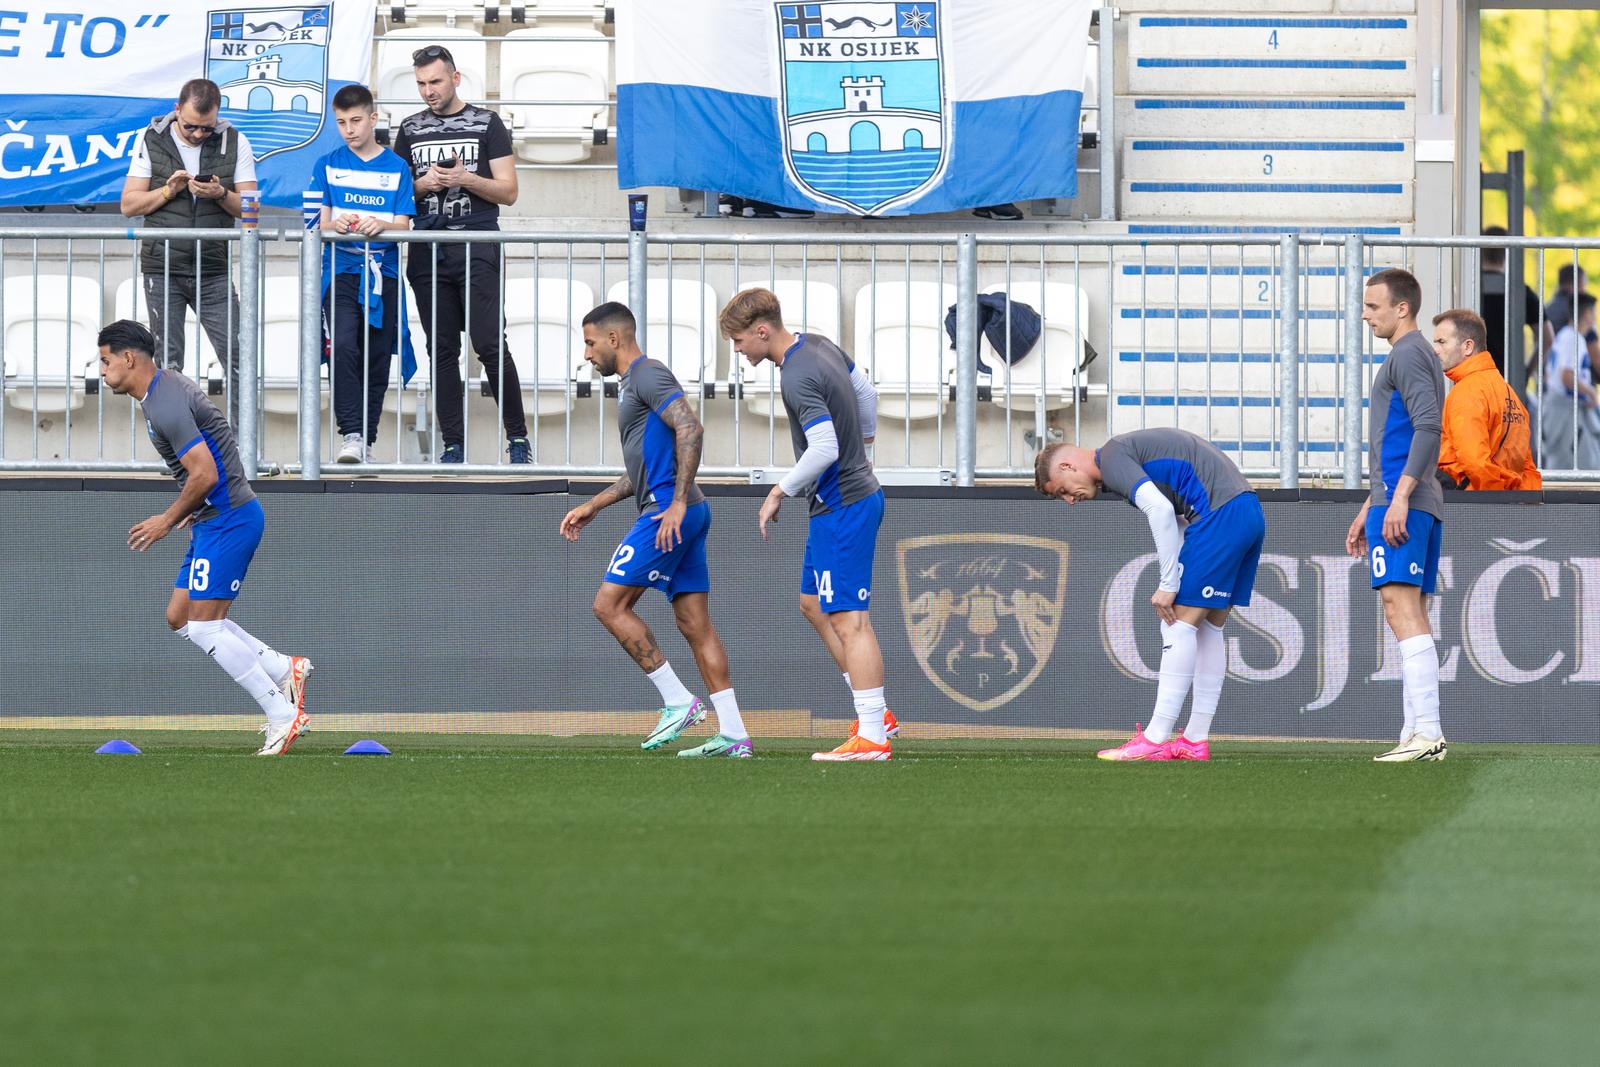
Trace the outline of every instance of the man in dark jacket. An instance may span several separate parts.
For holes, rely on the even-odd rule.
[[[217,228],[231,229],[241,210],[240,194],[257,190],[254,151],[240,131],[218,116],[222,94],[210,80],[194,79],[183,85],[173,111],[152,121],[137,141],[119,205],[124,217],[143,217],[144,230]],[[186,309],[192,309],[226,368],[229,420],[237,424],[238,404],[239,305],[229,272],[233,253],[226,242],[165,241],[156,237],[144,240],[139,264],[151,331],[157,343],[156,364],[184,370]]]

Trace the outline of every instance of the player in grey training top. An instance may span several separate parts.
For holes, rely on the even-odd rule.
[[[795,346],[784,354],[781,366],[781,393],[790,424],[791,439],[797,460],[801,459],[811,446],[807,435],[812,428],[830,421],[838,447],[837,454],[819,473],[810,496],[810,515],[843,509],[881,489],[872,469],[858,414],[859,402],[853,361],[832,342],[819,334],[797,334]],[[872,388],[864,373],[859,376],[867,389]]]
[[[1239,494],[1253,491],[1235,464],[1208,441],[1190,432],[1176,429],[1154,428],[1121,434],[1108,440],[1097,453],[1103,489],[1132,502],[1139,484],[1150,480],[1167,499],[1181,519],[1192,524],[1221,508]]]
[[[634,609],[645,588],[660,588],[670,599],[679,628],[691,647],[718,718],[719,732],[703,745],[678,753],[690,757],[749,757],[755,753],[737,705],[724,647],[710,619],[706,538],[711,522],[710,506],[694,481],[700,463],[703,428],[668,366],[643,354],[637,343],[635,318],[626,306],[611,301],[590,311],[583,320],[585,358],[602,378],[622,372],[617,411],[626,472],[616,483],[566,514],[561,524],[562,535],[573,542],[601,510],[632,494],[641,513],[610,559],[592,607],[595,615],[655,684],[662,699],[658,723],[641,746],[650,751],[676,740],[686,728],[705,719],[705,707],[683,685],[663,655],[650,628]]]
[[[1443,760],[1446,750],[1439,714],[1438,661],[1425,599],[1435,591],[1442,539],[1442,490],[1435,476],[1440,449],[1445,386],[1440,362],[1416,324],[1422,290],[1414,277],[1404,270],[1388,269],[1371,276],[1365,288],[1363,317],[1374,334],[1392,346],[1372,385],[1370,407],[1370,495],[1347,531],[1346,548],[1355,557],[1367,555],[1373,587],[1379,590],[1386,619],[1401,651],[1404,692],[1400,745],[1375,758],[1387,762]]]
[[[1103,760],[1209,760],[1209,731],[1227,670],[1223,629],[1232,607],[1248,606],[1265,535],[1265,519],[1257,497],[1233,463],[1213,445],[1188,431],[1156,428],[1115,435],[1097,451],[1063,445],[1044,450],[1036,460],[1036,489],[1074,505],[1106,491],[1128,500],[1146,515],[1157,549],[1161,577],[1151,602],[1162,624],[1163,648],[1156,704],[1148,729],[1137,727],[1128,743],[1098,753]],[[1183,735],[1171,735],[1192,684],[1195,698]]]
[[[180,454],[203,443],[209,452],[219,473],[216,483],[203,497],[201,506],[192,517],[193,522],[202,523],[255,499],[255,494],[244,474],[233,429],[199,385],[181,373],[169,368],[158,371],[141,404],[151,441],[183,491],[191,475],[180,459]]]
[[[192,525],[191,540],[166,610],[168,626],[212,656],[258,703],[267,716],[266,739],[257,755],[281,755],[308,727],[304,707],[305,682],[312,665],[306,657],[280,655],[227,618],[264,531],[264,511],[244,475],[231,427],[196,384],[174,369],[158,369],[153,361],[154,339],[142,324],[122,319],[103,328],[98,339],[102,380],[116,393],[139,399],[151,441],[180,485],[179,497],[166,510],[135,525],[128,533],[128,546],[141,553],[179,527]]]
[[[829,340],[811,333],[796,335],[785,327],[778,298],[770,290],[755,288],[738,293],[720,312],[719,328],[753,367],[768,359],[780,369],[782,393],[796,455],[796,465],[779,480],[761,506],[758,521],[764,540],[786,497],[811,496],[809,525],[801,581],[800,608],[817,630],[851,688],[857,720],[849,738],[835,750],[812,755],[820,761],[877,761],[891,759],[890,737],[899,727],[884,704],[882,655],[869,616],[874,552],[884,506],[884,495],[872,470],[867,448],[876,430],[876,392],[866,374]]]

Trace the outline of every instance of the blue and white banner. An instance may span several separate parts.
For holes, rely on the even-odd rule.
[[[618,146],[620,187],[660,185],[714,190],[780,205],[875,216],[931,213],[1028,199],[1075,196],[1077,149],[1092,0],[821,0],[809,4],[763,0],[621,0],[617,5]]]
[[[23,0],[0,12],[0,83],[10,88],[0,91],[0,205],[117,202],[140,133],[156,117],[171,111],[182,83],[200,76],[218,83],[223,97],[220,116],[240,129],[256,151],[258,179],[265,204],[295,207],[318,157],[342,144],[329,108],[332,95],[347,83],[365,83],[370,75],[375,0],[343,0],[313,4],[230,4],[223,0],[158,0],[126,9],[105,0],[74,5]]]

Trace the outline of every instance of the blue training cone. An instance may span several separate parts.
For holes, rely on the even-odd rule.
[[[139,748],[124,740],[115,739],[105,743],[95,750],[96,754],[142,754]]]
[[[373,755],[386,756],[391,754],[390,750],[376,740],[362,739],[351,745],[343,754],[348,755]]]

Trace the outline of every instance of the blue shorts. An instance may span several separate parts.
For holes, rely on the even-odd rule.
[[[189,600],[231,600],[238,595],[251,561],[264,533],[264,513],[258,499],[252,500],[193,527],[189,547],[174,584],[174,588],[187,589]]]
[[[816,595],[823,613],[869,610],[876,540],[884,512],[884,495],[881,488],[873,494],[841,509],[810,516],[801,581],[801,595]]]
[[[1211,609],[1247,606],[1250,602],[1255,577],[1265,537],[1265,518],[1258,498],[1252,491],[1241,494],[1189,527],[1185,534],[1180,554],[1180,587],[1176,600],[1177,604]]]
[[[711,521],[709,502],[703,500],[687,508],[680,531],[681,539],[671,551],[663,552],[656,547],[656,537],[660,524],[652,517],[660,512],[643,513],[616,549],[607,567],[603,582],[617,585],[660,589],[671,599],[683,593],[708,593],[710,587],[705,544]]]
[[[1394,583],[1420,586],[1424,595],[1435,594],[1442,540],[1442,522],[1428,513],[1414,509],[1408,511],[1406,526],[1408,540],[1404,545],[1392,546],[1385,542],[1382,531],[1387,505],[1369,510],[1366,523],[1372,589]]]

